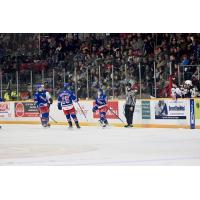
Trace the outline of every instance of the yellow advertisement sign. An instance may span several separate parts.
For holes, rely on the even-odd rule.
[[[200,99],[195,99],[195,119],[200,119]]]

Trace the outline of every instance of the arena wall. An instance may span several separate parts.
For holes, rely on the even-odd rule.
[[[194,98],[193,112],[191,116],[191,100],[189,99],[172,100],[172,99],[142,99],[137,101],[134,114],[134,118],[133,122],[135,127],[148,127],[157,128],[161,127],[172,128],[191,128],[191,120],[196,123],[196,128],[200,128],[199,123],[200,125],[200,100]],[[2,124],[39,124],[40,122],[39,116],[37,110],[34,105],[32,101],[17,101],[15,102],[4,102],[0,103],[0,119]],[[79,107],[76,103],[74,104],[77,111],[77,115],[81,125],[98,125],[98,113],[94,114],[92,111],[92,109],[94,102],[90,100],[88,101],[84,100],[79,102],[85,114],[87,119],[86,120]],[[57,123],[51,120],[51,124],[56,125],[63,125],[67,124],[63,112],[57,109],[57,103],[55,100],[51,107],[50,112],[51,117],[55,119]],[[125,101],[119,100],[109,101],[109,107],[112,107],[114,112],[125,122],[124,109],[124,105]],[[118,119],[109,111],[108,111],[107,115],[109,123],[115,126],[121,127],[125,125]],[[194,120],[192,117],[193,114]]]

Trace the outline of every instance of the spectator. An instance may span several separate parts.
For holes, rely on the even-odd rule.
[[[6,101],[10,101],[10,91],[6,91],[4,94],[4,100]]]
[[[182,65],[189,65],[189,60],[186,55],[183,57]]]
[[[168,83],[170,71],[169,62],[171,62],[173,76],[178,76],[178,63],[185,65],[184,73],[185,78],[191,78],[197,71],[197,67],[187,67],[188,64],[196,65],[199,61],[200,53],[200,34],[161,34],[138,34],[130,33],[128,34],[39,34],[10,34],[1,34],[0,41],[0,62],[4,78],[6,83],[10,81],[13,85],[16,84],[16,71],[20,71],[20,86],[25,85],[30,82],[30,70],[32,70],[34,76],[40,78],[33,78],[34,83],[41,82],[41,71],[45,71],[45,75],[49,82],[52,91],[52,86],[53,68],[55,77],[55,93],[59,92],[62,86],[64,81],[71,81],[73,86],[77,83],[77,91],[81,98],[86,98],[87,78],[90,86],[90,96],[97,87],[102,86],[107,93],[112,95],[112,85],[113,83],[115,96],[122,97],[125,95],[123,88],[126,81],[133,80],[137,83],[139,82],[139,71],[138,64],[141,63],[141,87],[143,93],[147,93],[146,96],[151,95],[154,87],[154,60],[156,63],[156,76],[157,84],[160,88],[162,96],[166,96],[162,90]],[[75,67],[76,69],[77,78],[75,78]],[[112,69],[115,69],[112,77]],[[63,75],[65,69],[65,78]],[[112,81],[113,76],[114,83]]]
[[[18,91],[14,90],[12,91],[10,96],[12,101],[18,100],[17,99],[17,92]]]

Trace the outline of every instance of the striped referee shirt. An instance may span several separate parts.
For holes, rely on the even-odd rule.
[[[136,101],[136,95],[134,91],[132,90],[128,91],[126,93],[126,105],[133,106],[135,105]]]

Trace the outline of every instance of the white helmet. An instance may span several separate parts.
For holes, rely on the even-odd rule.
[[[192,81],[190,80],[186,80],[185,83],[185,85],[192,86]]]

